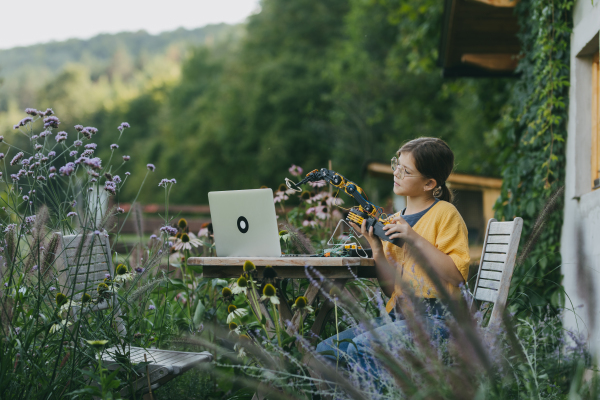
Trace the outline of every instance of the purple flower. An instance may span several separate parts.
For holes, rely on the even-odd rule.
[[[115,183],[111,181],[107,181],[105,184],[104,190],[114,195],[116,194],[116,185]]]
[[[70,152],[69,155],[69,156],[73,157],[77,156],[78,152],[74,150]]]
[[[10,164],[12,166],[18,163],[18,162],[24,155],[24,153],[22,152],[20,152],[16,154],[11,161]]]
[[[4,153],[0,153],[0,160],[4,159],[5,156]]]
[[[36,144],[34,148],[35,148],[36,151],[38,151],[43,148],[43,146],[39,144]]]
[[[152,305],[149,305],[148,309],[151,310],[155,310],[156,307],[155,306],[151,304]]]
[[[83,135],[89,139],[91,139],[92,136],[98,132],[97,128],[91,127],[86,127],[81,130],[81,132]]]
[[[30,141],[33,141],[38,139],[38,135],[32,135],[30,139]]]
[[[125,212],[125,210],[123,208],[119,207],[118,207],[116,211],[118,213],[116,214],[121,214]]]
[[[113,182],[117,183],[117,184],[122,182],[122,181],[119,175],[115,175],[113,178]]]
[[[67,217],[72,217],[77,216],[77,213],[75,212],[69,212],[67,215]]]
[[[34,120],[30,117],[27,117],[23,119],[16,125],[15,125],[17,128],[23,126],[24,126],[28,123],[33,121]]]
[[[48,289],[51,291],[55,291],[58,289],[56,287],[52,286]]]
[[[55,138],[56,142],[59,143],[67,140],[67,133],[63,131],[60,132],[59,131]]]
[[[125,172],[125,173],[126,176],[130,176],[131,175],[130,172]]]
[[[78,140],[74,141],[73,145],[76,147],[79,147],[83,145],[83,142],[81,140]]]
[[[150,240],[157,239],[158,239],[156,235],[154,234],[153,233],[150,237]]]
[[[117,149],[119,148],[118,144],[111,144],[110,147],[112,150]]]
[[[122,132],[124,129],[129,128],[130,128],[130,125],[126,122],[122,122],[120,126],[117,129]]]
[[[177,228],[170,226],[167,225],[160,228],[160,231],[165,232],[169,235],[172,236],[176,235],[178,231]]]
[[[105,277],[106,279],[110,279],[111,277],[111,275],[107,273],[106,272]]]
[[[44,124],[44,128],[48,128],[49,127],[54,128],[58,128],[58,126],[60,123],[60,122],[58,118],[53,116],[49,116],[49,117],[43,119]]]
[[[37,264],[36,266],[35,264],[32,268],[32,271],[36,271],[38,268]]]
[[[24,166],[26,166],[30,164],[30,160],[28,159],[23,159],[21,163]]]
[[[56,156],[56,152],[55,151],[51,151],[47,154],[49,155],[47,156],[51,158]]]
[[[42,131],[44,132],[40,133],[40,137],[43,138],[44,138],[50,135],[50,132],[48,131]]]
[[[25,113],[33,116],[37,116],[38,114],[38,110],[31,108],[26,108],[25,111]]]
[[[136,266],[135,271],[140,274],[144,272],[145,270],[145,269],[141,267],[137,267]]]
[[[82,153],[82,157],[88,157],[93,155],[94,154],[94,150],[92,149],[88,149],[86,150]]]
[[[64,166],[59,169],[59,173],[63,176],[69,176],[73,173],[75,169],[75,165],[73,162],[69,162]]]
[[[175,178],[172,178],[170,181],[171,184],[176,184],[177,182]]]
[[[99,235],[102,233],[98,230],[95,230],[94,233],[95,235]]]
[[[56,172],[56,168],[53,166],[52,166],[49,168],[49,172]]]
[[[124,157],[123,155],[123,159],[124,161],[128,161],[130,160],[130,156],[126,155]]]
[[[19,128],[19,124],[15,124],[14,126],[13,124],[13,129],[15,129],[15,130]]]
[[[91,168],[99,170],[102,169],[101,163],[101,159],[97,157],[94,158],[85,160],[84,163]]]
[[[96,178],[92,178],[91,180],[90,178],[90,182],[94,183],[98,181],[97,180]]]
[[[0,136],[0,142],[3,142],[4,141],[4,137],[2,136]]]
[[[43,115],[46,116],[50,116],[54,114],[53,110],[51,108],[47,108],[47,109],[44,113]]]
[[[20,179],[20,176],[16,174],[11,174],[10,176],[12,180],[16,182],[17,181]]]
[[[85,148],[88,149],[94,149],[94,151],[97,147],[97,144],[93,143],[88,143],[90,144],[85,145]]]
[[[155,166],[154,165],[149,163],[148,165],[147,163],[147,169],[152,172],[156,171],[155,170]]]
[[[75,125],[74,128],[79,132],[81,132],[84,128],[83,126],[78,124],[79,125]]]
[[[162,179],[158,185],[159,187],[163,187],[166,188],[168,184],[172,183],[171,180],[167,179]]]
[[[40,181],[46,181],[46,178],[45,177],[40,175],[39,177],[38,175],[36,179]]]

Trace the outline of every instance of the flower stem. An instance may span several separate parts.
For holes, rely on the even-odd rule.
[[[278,312],[277,314],[277,309],[274,303],[272,303],[272,306],[274,314],[274,321],[276,329],[276,331],[279,347],[282,348],[282,344],[280,330]]]

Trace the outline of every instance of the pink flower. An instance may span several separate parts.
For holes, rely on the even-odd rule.
[[[303,173],[303,169],[301,167],[294,165],[293,165],[289,168],[289,172],[294,176],[299,176]]]
[[[319,180],[321,181],[312,182],[308,182],[311,187],[317,188],[326,186],[326,182],[323,180]]]

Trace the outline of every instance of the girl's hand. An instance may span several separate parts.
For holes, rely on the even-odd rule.
[[[393,217],[393,223],[388,224],[383,227],[383,229],[386,233],[386,234],[390,239],[394,239],[399,238],[404,241],[410,244],[413,244],[419,235],[415,232],[409,224],[400,216]]]
[[[367,232],[366,225],[366,221],[365,219],[360,227],[353,222],[349,222],[352,227],[357,231],[360,231],[362,235],[366,238],[370,245],[374,255],[378,252],[382,252],[383,248],[381,240],[373,233],[373,226]]]

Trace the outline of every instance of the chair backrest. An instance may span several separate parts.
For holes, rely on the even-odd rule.
[[[499,321],[505,308],[520,240],[523,223],[522,218],[518,217],[509,222],[499,222],[495,219],[490,219],[487,226],[477,278],[474,291],[474,299],[494,303],[489,323],[493,324]]]
[[[98,297],[98,285],[103,282],[107,274],[114,278],[114,268],[112,263],[108,238],[104,234],[70,235],[63,236],[57,233],[61,238],[57,254],[57,258],[62,266],[61,275],[65,276],[64,282],[66,295],[76,301],[80,301],[84,293],[88,293],[95,301]],[[108,301],[98,302],[94,309],[107,309]]]

